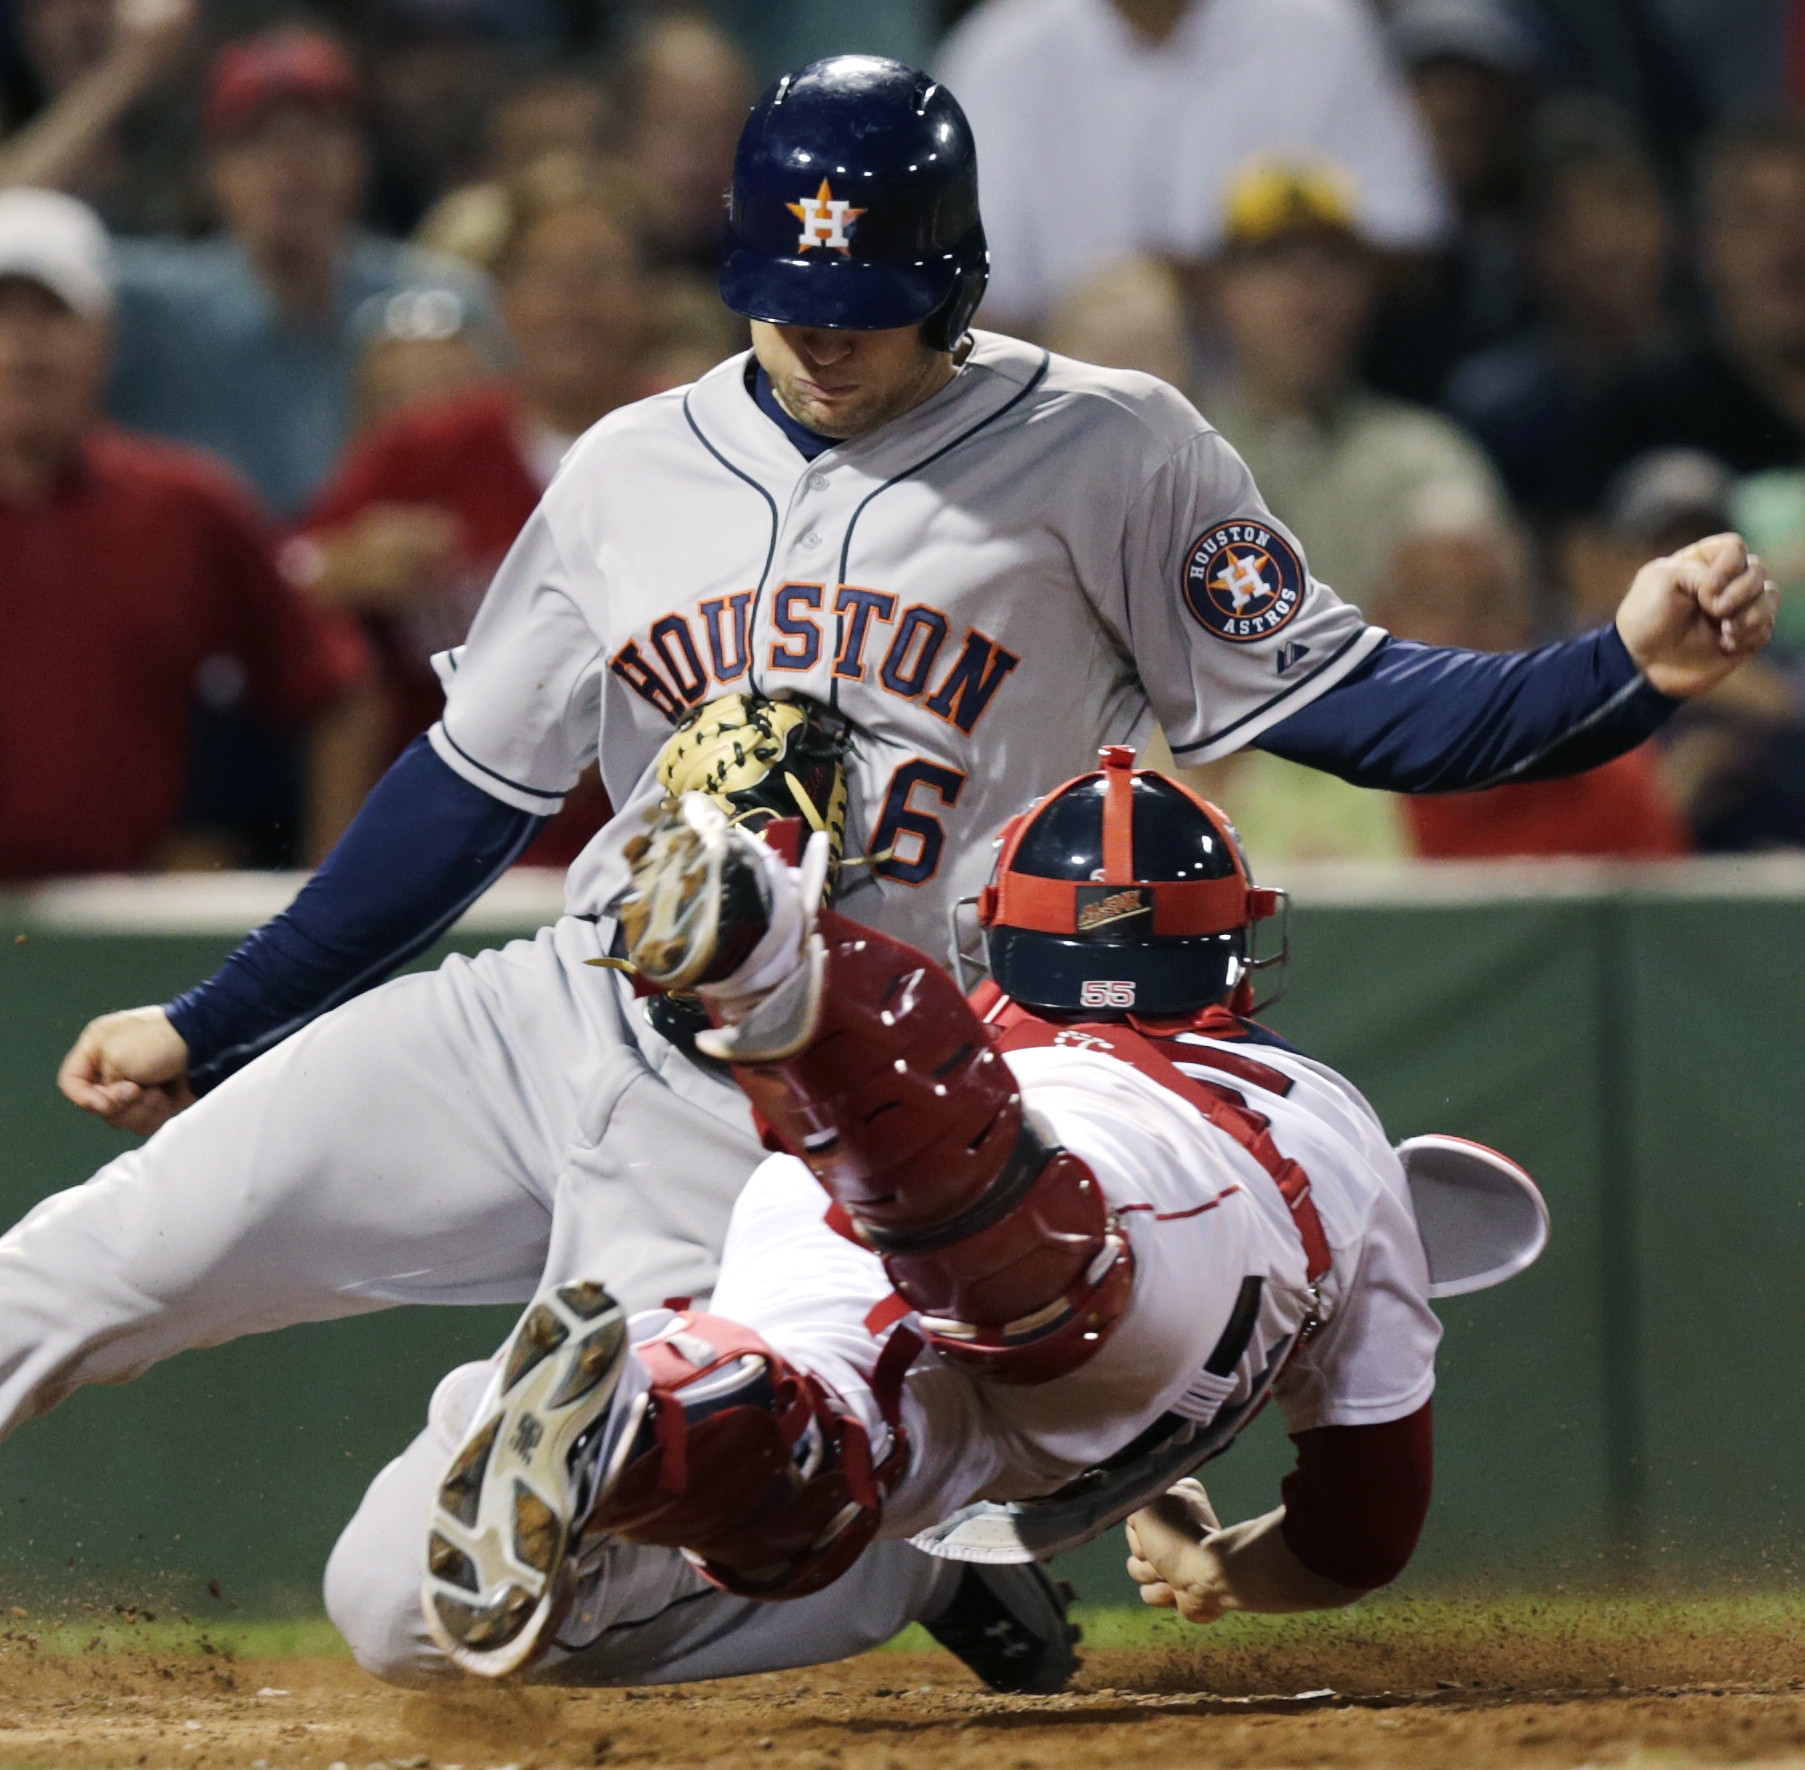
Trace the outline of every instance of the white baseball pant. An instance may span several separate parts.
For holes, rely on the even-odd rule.
[[[731,1596],[707,1583],[676,1550],[614,1541],[589,1557],[579,1601],[534,1676],[539,1681],[586,1686],[634,1685],[727,1677],[828,1662],[878,1647],[913,1621],[933,1617],[950,1602],[961,1573],[960,1564],[932,1559],[901,1540],[874,1544],[843,1578],[809,1598],[775,1603]],[[421,1593],[428,1507],[494,1368],[479,1362],[453,1370],[435,1392],[428,1426],[375,1480],[329,1558],[324,1587],[327,1612],[364,1668],[391,1683],[418,1687],[463,1680],[465,1675],[437,1648],[424,1623]],[[656,1310],[634,1326],[641,1338],[668,1318]]]
[[[297,1323],[331,1319],[401,1304],[524,1303],[545,1283],[576,1274],[602,1278],[630,1310],[711,1291],[734,1197],[762,1156],[738,1087],[685,1061],[646,1027],[617,975],[585,964],[603,951],[597,925],[569,917],[531,939],[390,982],[330,1013],[275,1047],[86,1183],[43,1201],[0,1240],[0,1432],[46,1411],[83,1383],[126,1381],[171,1354]]]

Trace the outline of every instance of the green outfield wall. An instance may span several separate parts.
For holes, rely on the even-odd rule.
[[[1805,1028],[1805,884],[1788,869],[1694,867],[1664,874],[1518,873],[1498,887],[1466,874],[1335,882],[1299,895],[1290,996],[1270,1017],[1285,1034],[1359,1083],[1396,1136],[1441,1129],[1499,1145],[1538,1175],[1554,1212],[1555,1236],[1541,1265],[1502,1290],[1444,1303],[1436,1506],[1411,1581],[1575,1586],[1617,1580],[1694,1584],[1728,1577],[1787,1582],[1805,1536]],[[413,1434],[440,1371],[492,1348],[511,1324],[508,1310],[398,1310],[183,1355],[126,1388],[86,1390],[0,1447],[0,1584],[19,1600],[150,1601],[207,1613],[317,1607],[318,1569],[367,1480]],[[233,943],[228,932],[119,931],[107,917],[58,917],[23,899],[0,909],[0,1209],[9,1220],[128,1145],[59,1100],[51,1082],[58,1058],[86,1017],[112,1006],[166,997],[214,965]],[[1225,1516],[1271,1506],[1289,1449],[1271,1416],[1208,1477]],[[1098,1601],[1127,1595],[1114,1545],[1075,1558],[1081,1594]],[[459,936],[462,951],[500,939],[493,929]]]

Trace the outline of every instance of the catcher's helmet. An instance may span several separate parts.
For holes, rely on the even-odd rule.
[[[1186,1015],[1223,1001],[1241,1013],[1253,1009],[1250,971],[1283,959],[1259,960],[1251,949],[1251,925],[1278,912],[1284,894],[1253,887],[1236,836],[1223,813],[1176,780],[1135,767],[1132,749],[1112,746],[1101,751],[1101,770],[1069,781],[1005,826],[995,877],[978,899],[992,978],[1007,995],[1029,1007],[1062,1014],[1163,1018]]]
[[[740,138],[729,200],[729,238],[719,283],[725,304],[744,317],[791,325],[872,331],[921,323],[928,344],[950,351],[964,334],[988,281],[988,253],[978,211],[975,147],[967,119],[952,95],[919,70],[881,56],[843,55],[820,60],[780,79],[756,104]]]

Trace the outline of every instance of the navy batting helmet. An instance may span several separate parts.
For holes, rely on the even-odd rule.
[[[978,211],[975,149],[970,127],[956,100],[926,74],[886,57],[844,55],[820,60],[779,80],[756,104],[739,141],[729,202],[729,238],[720,278],[724,302],[741,316],[791,325],[871,331],[920,324],[930,345],[950,351],[965,333],[988,279],[988,253]]]
[[[995,878],[978,900],[992,978],[1004,993],[1027,1006],[1054,1013],[1161,1018],[1188,1015],[1222,1001],[1244,1014],[1254,1007],[1249,972],[1283,959],[1261,960],[1252,951],[1252,925],[1278,912],[1283,894],[1254,887],[1225,814],[1178,781],[1133,766],[1133,750],[1112,746],[1101,751],[1102,770],[1075,778],[1013,820],[1004,831]]]

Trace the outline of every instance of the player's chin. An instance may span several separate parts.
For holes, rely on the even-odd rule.
[[[868,426],[864,423],[860,406],[851,402],[833,402],[817,401],[804,408],[804,417],[808,427],[821,435],[837,439],[848,439],[861,433]]]

